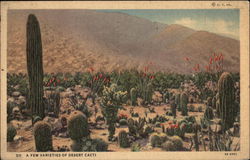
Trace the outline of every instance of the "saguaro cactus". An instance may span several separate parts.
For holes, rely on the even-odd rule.
[[[131,105],[134,106],[136,105],[137,97],[137,92],[135,88],[131,88],[130,93],[131,101]]]
[[[235,114],[234,97],[235,99],[234,92],[234,84],[233,79],[230,73],[226,72],[224,72],[221,76],[218,82],[218,86],[219,100],[220,105],[218,106],[219,116],[222,120],[222,124],[223,128],[224,131],[232,127],[235,119],[236,113]]]
[[[185,92],[181,94],[180,99],[182,115],[185,116],[189,115],[188,114],[187,106],[188,102],[188,97],[186,93]]]
[[[44,112],[43,97],[43,72],[42,51],[42,46],[40,29],[38,20],[37,19],[34,14],[30,14],[28,17],[27,26],[26,36],[27,36],[26,50],[27,56],[27,68],[29,80],[29,89],[28,106],[32,111],[32,115],[34,116],[38,116],[42,118],[44,118],[45,114]]]

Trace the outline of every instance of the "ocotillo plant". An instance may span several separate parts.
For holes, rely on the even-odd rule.
[[[45,114],[44,112],[43,97],[43,72],[42,51],[42,44],[39,23],[35,15],[31,14],[28,16],[27,27],[26,35],[27,37],[26,49],[27,63],[27,68],[29,80],[29,93],[28,102],[27,102],[29,107],[32,111],[32,115],[34,116],[38,116],[42,118],[44,118]]]
[[[234,104],[235,95],[234,94],[234,83],[233,78],[231,74],[227,72],[224,72],[221,76],[218,82],[218,86],[219,100],[220,104],[218,109],[219,113],[219,115],[222,120],[223,131],[225,131],[233,126],[233,125],[236,115],[235,111],[236,111]]]

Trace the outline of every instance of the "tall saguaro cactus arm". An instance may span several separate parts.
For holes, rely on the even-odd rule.
[[[42,44],[39,23],[35,15],[31,14],[28,16],[26,36],[27,36],[26,48],[27,60],[27,68],[29,80],[29,92],[28,105],[31,110],[32,108],[32,115],[34,116],[36,115],[42,117],[40,118],[44,118],[44,114],[43,95],[43,72],[42,51]]]

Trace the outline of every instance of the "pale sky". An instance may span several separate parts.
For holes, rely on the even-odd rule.
[[[106,12],[119,12],[137,16],[138,17],[145,18],[151,21],[164,23],[167,24],[179,24],[197,30],[203,30],[219,34],[224,35],[237,39],[239,39],[239,9],[176,9],[154,10],[144,10],[146,9],[141,10],[135,9],[137,10],[100,10]]]

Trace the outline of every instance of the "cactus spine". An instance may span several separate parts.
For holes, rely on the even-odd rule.
[[[43,121],[39,121],[35,123],[34,128],[34,134],[36,150],[39,152],[53,151],[51,150],[53,150],[52,143],[52,137],[51,128],[49,124]]]
[[[188,97],[186,93],[182,93],[180,97],[180,99],[181,105],[180,103],[181,107],[181,111],[183,116],[187,116],[188,114],[187,103],[188,105]]]
[[[136,104],[137,96],[136,90],[137,89],[133,88],[130,90],[131,104],[133,106],[137,105]]]
[[[234,84],[233,79],[230,73],[226,72],[224,72],[221,76],[218,82],[219,103],[218,109],[219,115],[219,116],[222,120],[223,131],[225,131],[233,126],[234,121],[236,116],[234,102],[234,97],[235,99],[234,92]]]
[[[40,118],[44,118],[45,114],[44,112],[43,97],[43,72],[42,51],[42,45],[40,29],[38,20],[37,19],[34,14],[30,14],[28,17],[27,26],[27,30],[26,34],[27,38],[26,48],[27,64],[27,68],[29,80],[29,89],[28,106],[32,111],[32,116],[36,115],[42,117]]]

